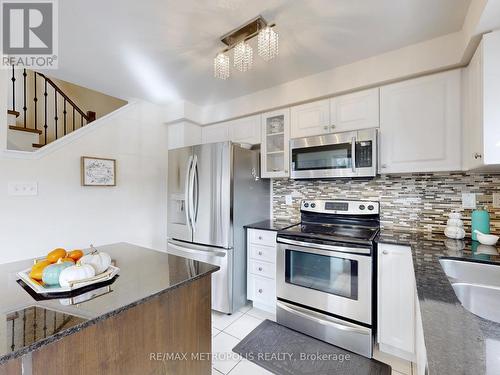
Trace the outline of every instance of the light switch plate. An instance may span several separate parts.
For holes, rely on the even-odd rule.
[[[36,196],[38,193],[38,189],[37,182],[9,182],[8,185],[8,195],[15,196]]]
[[[494,193],[493,196],[493,207],[496,208],[500,208],[500,193]]]
[[[292,195],[286,195],[285,197],[285,201],[287,205],[292,205],[293,203]]]
[[[476,194],[474,193],[462,193],[462,208],[465,209],[475,209],[476,207]]]

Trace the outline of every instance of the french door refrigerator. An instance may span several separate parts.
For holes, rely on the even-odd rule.
[[[212,275],[212,308],[223,313],[233,313],[246,303],[246,238],[243,226],[270,218],[270,185],[269,180],[260,179],[259,151],[246,149],[230,142],[222,142],[170,150],[168,154],[168,252],[193,260],[218,265],[221,269]]]

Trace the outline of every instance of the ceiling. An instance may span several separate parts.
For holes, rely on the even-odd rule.
[[[65,0],[59,2],[59,70],[48,72],[53,76],[125,99],[139,98],[159,103],[184,100],[200,105],[214,104],[316,73],[418,42],[460,30],[471,0],[212,0]],[[254,69],[245,73],[232,71],[233,76],[226,82],[213,78],[213,57],[223,46],[218,37],[260,14],[270,22],[276,22],[280,38],[280,54],[273,62],[265,63],[254,53]]]

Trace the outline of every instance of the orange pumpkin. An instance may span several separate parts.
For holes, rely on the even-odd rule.
[[[76,262],[77,261],[84,255],[83,251],[81,250],[75,249],[77,250],[73,250],[68,253],[67,256]]]
[[[39,281],[43,280],[42,279],[43,270],[48,266],[52,263],[51,262],[47,260],[42,260],[34,264],[29,275],[32,279]]]
[[[47,255],[47,260],[52,263],[56,263],[60,258],[65,258],[67,254],[66,250],[62,248],[56,248]]]
[[[63,258],[60,258],[60,261],[63,262],[69,262],[73,264],[76,262],[71,258],[67,256],[68,257]]]

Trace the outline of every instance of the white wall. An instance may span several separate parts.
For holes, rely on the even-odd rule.
[[[161,250],[166,249],[166,190],[167,156],[167,127],[160,122],[161,114],[157,106],[142,102],[130,104],[99,120],[90,126],[74,133],[25,158],[23,154],[5,151],[0,155],[0,263],[43,255],[55,247],[74,248],[86,248],[90,244],[99,245],[123,241]],[[117,159],[117,187],[81,187],[80,159],[83,155]],[[31,197],[8,196],[7,191],[8,181],[38,182],[38,195]],[[5,121],[2,115],[0,119],[0,128],[4,129]]]

